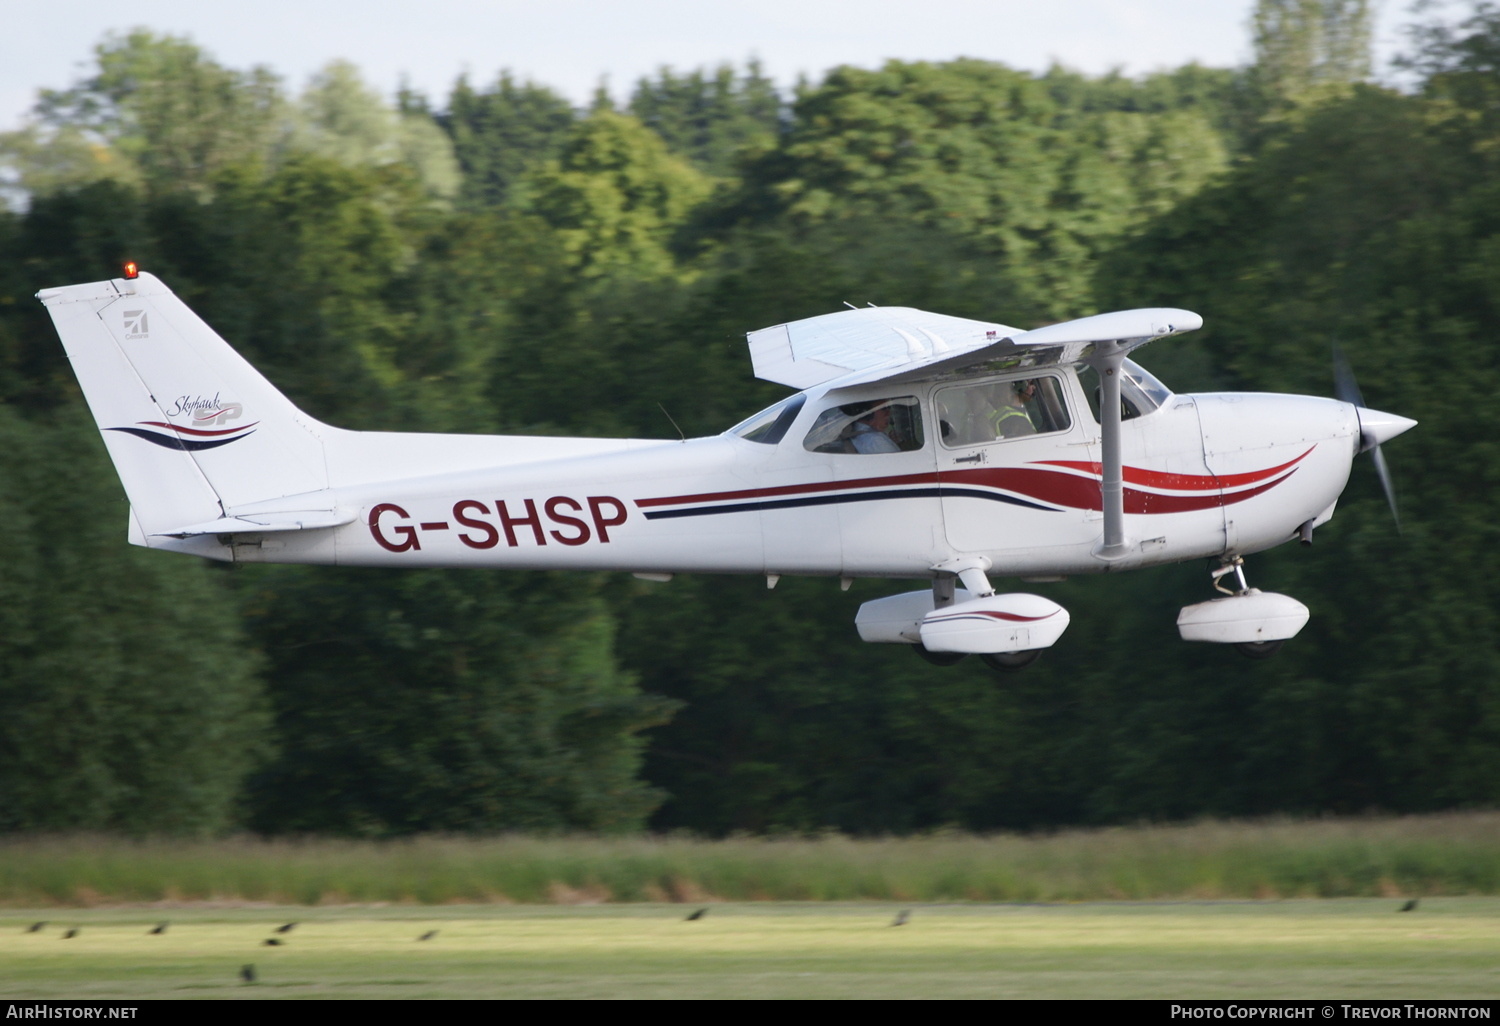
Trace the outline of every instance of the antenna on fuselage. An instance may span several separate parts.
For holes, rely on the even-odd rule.
[[[678,431],[681,441],[685,443],[686,439],[685,434],[675,420],[671,416],[662,403],[658,400],[657,404],[674,428]]]

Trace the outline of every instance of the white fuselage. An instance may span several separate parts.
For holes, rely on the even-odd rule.
[[[1361,431],[1354,406],[1322,398],[1248,393],[1175,395],[1122,425],[1128,553],[1101,559],[1100,428],[1076,373],[1065,367],[1048,370],[1069,423],[1058,431],[951,445],[948,407],[954,380],[804,392],[805,403],[775,445],[728,434],[682,442],[332,433],[325,438],[333,474],[325,491],[226,509],[228,514],[331,507],[356,514],[352,522],[335,529],[179,539],[152,536],[147,544],[226,560],[354,565],[825,575],[852,577],[931,577],[935,566],[960,557],[985,556],[996,575],[1028,577],[1087,573],[1258,551],[1292,539],[1301,525],[1326,521],[1346,483]],[[892,396],[910,397],[926,428],[919,449],[874,453],[810,451],[805,443],[820,414],[833,406]]]

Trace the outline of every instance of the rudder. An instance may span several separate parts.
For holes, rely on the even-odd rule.
[[[165,534],[183,526],[214,520],[248,504],[319,491],[328,486],[323,439],[330,429],[299,410],[152,274],[45,290],[36,295],[47,306],[132,506],[134,516],[145,536]]]

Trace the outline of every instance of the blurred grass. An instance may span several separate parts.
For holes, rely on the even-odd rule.
[[[683,906],[644,903],[591,906],[515,905],[285,907],[272,905],[0,911],[0,993],[11,999],[561,998],[997,998],[1230,998],[1491,999],[1500,989],[1500,897],[1426,899],[1409,915],[1390,899],[1020,904],[774,903],[716,904],[702,920],[687,922]],[[262,942],[289,920],[297,924],[274,949]],[[241,983],[241,966],[254,965],[258,981]],[[890,926],[902,909],[910,919],[900,930]],[[170,927],[158,936],[147,932],[165,919]]]
[[[213,901],[311,905],[382,902],[424,904],[766,901],[1039,902],[1103,900],[1242,899],[1500,894],[1500,812],[1378,818],[1220,822],[1069,831],[1046,835],[970,835],[944,832],[911,838],[734,838],[716,841],[679,837],[424,837],[395,841],[226,839],[218,841],[136,840],[88,834],[0,840],[0,904],[12,907]]]

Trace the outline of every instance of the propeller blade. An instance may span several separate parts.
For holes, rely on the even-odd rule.
[[[1415,425],[1415,421],[1366,409],[1362,395],[1352,370],[1341,348],[1336,342],[1332,348],[1335,389],[1335,396],[1338,400],[1355,406],[1360,417],[1361,431],[1361,451],[1369,451],[1399,534],[1401,527],[1391,474],[1379,444],[1381,440],[1391,438]]]
[[[1360,391],[1352,370],[1340,347],[1335,343],[1332,348],[1335,385],[1335,398],[1342,402],[1349,403],[1360,408],[1365,405]]]
[[[1385,458],[1378,444],[1370,450],[1379,479],[1393,517],[1398,533],[1402,533],[1392,479]]]

